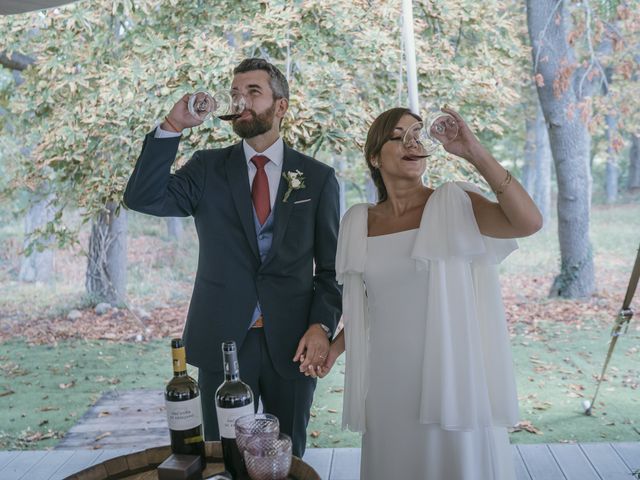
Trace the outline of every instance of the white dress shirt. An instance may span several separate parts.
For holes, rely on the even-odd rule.
[[[282,172],[284,152],[284,144],[282,138],[280,136],[274,143],[263,152],[258,152],[251,147],[244,139],[242,143],[248,170],[249,185],[250,189],[257,170],[251,159],[254,155],[262,155],[268,157],[270,161],[265,166],[265,172],[268,178],[271,210],[273,208]],[[164,130],[158,125],[154,134],[155,138],[167,138],[178,137],[182,133]]]

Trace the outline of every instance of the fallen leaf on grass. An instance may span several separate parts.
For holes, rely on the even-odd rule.
[[[56,411],[60,409],[57,407],[48,406],[44,406],[40,408],[40,409],[41,412]]]
[[[106,437],[111,435],[111,432],[105,432],[97,436],[94,440],[94,441],[98,441]]]
[[[110,378],[107,378],[103,376],[99,376],[95,378],[95,381],[99,383],[106,382],[113,385],[120,383],[120,379],[114,377]]]
[[[514,426],[513,432],[523,431],[523,430],[533,434],[541,435],[544,433],[543,432],[533,425],[531,421],[525,420],[521,420],[523,421],[518,422],[515,427]]]
[[[0,397],[2,397],[10,395],[15,393],[16,392],[10,389],[5,389],[4,391],[0,392]]]
[[[312,438],[318,438],[320,436],[321,432],[319,431],[312,431],[310,434]]]
[[[98,416],[99,418],[104,417],[110,415],[110,412],[106,411],[103,411],[99,412]]]
[[[62,389],[67,389],[72,387],[75,386],[75,380],[70,381],[72,382],[67,383],[63,383],[59,384],[59,388]]]
[[[342,393],[344,390],[344,388],[340,387],[334,387],[331,389],[331,393]]]
[[[29,443],[34,442],[40,441],[53,438],[61,438],[62,436],[61,432],[57,432],[49,430],[45,433],[39,431],[29,435],[22,436],[21,439],[22,440]]]
[[[328,409],[327,411],[330,413],[337,413],[337,410],[335,409]]]

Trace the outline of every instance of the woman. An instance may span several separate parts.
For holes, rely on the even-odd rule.
[[[326,375],[339,355],[346,350],[343,427],[362,432],[361,480],[415,479],[451,480],[462,479],[499,480],[516,478],[506,428],[517,423],[517,400],[508,333],[500,295],[496,265],[517,247],[513,238],[530,235],[540,229],[543,219],[527,193],[479,142],[460,116],[454,110],[442,109],[456,120],[460,133],[443,148],[473,164],[497,194],[497,203],[486,199],[474,185],[448,182],[434,190],[421,183],[427,162],[419,144],[403,147],[403,134],[420,118],[401,107],[382,113],[371,125],[365,147],[365,158],[378,191],[379,201],[376,205],[354,205],[343,217],[339,235],[336,269],[339,281],[344,284],[343,299],[344,330],[337,336],[318,375]]]

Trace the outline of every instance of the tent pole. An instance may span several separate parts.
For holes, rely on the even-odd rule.
[[[413,21],[412,0],[402,0],[402,36],[404,47],[404,53],[406,65],[408,94],[409,102],[409,107],[412,112],[416,114],[420,114],[420,110],[418,94],[418,89],[416,61]]]

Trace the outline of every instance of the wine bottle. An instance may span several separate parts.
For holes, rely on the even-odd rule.
[[[234,479],[247,478],[247,475],[243,460],[235,439],[235,421],[242,416],[255,413],[252,389],[245,383],[240,380],[239,367],[238,363],[236,345],[234,341],[229,341],[222,344],[223,359],[225,380],[216,391],[215,398],[217,416],[220,433],[225,469],[231,474]]]
[[[201,401],[199,388],[197,382],[187,374],[185,348],[181,338],[171,339],[174,377],[168,382],[165,391],[165,403],[170,434],[172,454],[200,455],[203,469],[206,467],[205,447],[203,434]]]

